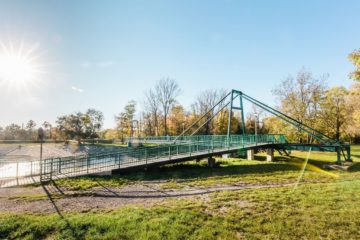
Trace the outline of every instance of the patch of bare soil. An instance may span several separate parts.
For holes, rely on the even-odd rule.
[[[277,185],[254,185],[242,183],[230,186],[226,185],[207,188],[198,188],[172,189],[162,190],[160,182],[141,182],[139,183],[118,188],[110,188],[105,186],[101,186],[85,191],[71,191],[52,185],[46,185],[38,187],[14,188],[8,188],[0,189],[0,212],[9,212],[13,213],[18,212],[40,213],[71,212],[84,212],[102,210],[112,210],[120,207],[132,205],[137,205],[149,207],[171,198],[195,198],[206,202],[209,199],[208,194],[219,191],[232,191],[253,188],[264,188],[285,186],[289,184]]]

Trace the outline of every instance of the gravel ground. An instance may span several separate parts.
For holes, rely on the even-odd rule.
[[[163,201],[174,198],[193,198],[207,200],[208,194],[219,191],[230,191],[253,188],[264,188],[286,186],[284,185],[253,185],[242,183],[230,186],[225,185],[208,188],[202,188],[172,189],[162,190],[160,182],[141,182],[139,183],[125,186],[121,188],[109,188],[104,186],[100,186],[86,191],[69,191],[50,185],[37,187],[13,188],[8,188],[0,189],[0,212],[12,212],[10,213],[20,212],[39,213],[84,212],[100,210],[110,210],[129,205],[138,205],[147,207],[159,204]]]

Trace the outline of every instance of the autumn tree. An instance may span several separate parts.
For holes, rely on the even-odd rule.
[[[316,128],[317,120],[320,113],[320,104],[325,92],[326,87],[325,82],[328,76],[324,75],[317,78],[313,77],[312,73],[303,69],[300,70],[295,78],[290,76],[283,81],[271,92],[278,97],[280,103],[279,110],[295,119],[301,123],[307,124]],[[297,141],[303,142],[306,135],[299,130],[297,133]],[[311,138],[307,138],[306,141],[310,142]]]
[[[222,135],[227,134],[228,128],[229,113],[229,109],[224,109],[220,111],[216,117],[215,122],[215,126],[214,133],[217,135]],[[238,120],[233,113],[231,117],[231,126],[230,133],[232,133],[233,134],[238,132],[240,124]]]
[[[113,140],[118,138],[118,131],[114,129],[105,129],[102,134],[104,139],[109,140]]]
[[[56,122],[58,126],[59,131],[63,132],[67,138],[67,139],[71,139],[76,138],[76,139],[79,145],[81,143],[81,139],[85,136],[84,129],[85,131],[85,126],[84,122],[85,120],[85,116],[84,114],[80,112],[75,112],[77,113],[66,115],[65,115],[58,117]]]
[[[202,130],[201,129],[201,133],[206,135],[213,134],[215,127],[215,123],[214,119],[210,119],[213,117],[214,111],[213,107],[225,96],[227,92],[223,89],[209,89],[199,93],[196,98],[196,101],[191,106],[194,114],[198,117],[205,115],[204,120],[198,124],[205,124]]]
[[[358,142],[360,141],[360,83],[356,83],[350,87],[346,100],[347,111],[346,113],[348,121],[345,132],[351,141],[354,140]]]
[[[135,116],[136,108],[136,102],[132,100],[125,105],[125,106],[122,112],[119,113],[115,118],[116,123],[116,127],[118,131],[121,138],[122,142],[124,142],[124,137],[129,136],[131,136],[131,133],[133,121]]]
[[[184,107],[180,105],[175,105],[171,110],[171,112],[169,116],[169,133],[172,135],[180,135],[188,124],[186,122],[187,118],[186,113]]]
[[[153,89],[149,89],[149,90],[145,92],[145,97],[144,104],[145,110],[144,117],[146,129],[147,132],[148,130],[148,135],[153,135],[158,136],[159,134],[159,121],[160,107],[160,103],[159,98]]]
[[[7,126],[6,126],[4,130],[3,129],[4,140],[17,140],[22,138],[23,136],[24,138],[24,133],[23,135],[24,130],[22,130],[20,126],[16,124],[11,124]]]
[[[163,119],[164,131],[164,135],[168,135],[168,128],[167,121],[169,113],[171,109],[176,102],[176,98],[178,97],[180,93],[180,89],[177,83],[174,79],[168,78],[164,78],[159,81],[155,87],[155,91],[156,95],[158,98],[160,105],[162,109]]]
[[[350,61],[354,64],[355,68],[355,70],[350,74],[350,78],[356,81],[360,81],[360,49],[353,51],[348,57]]]
[[[103,122],[103,113],[94,109],[89,109],[84,113],[80,112],[72,113],[74,114],[65,115],[58,117],[56,122],[57,124],[57,129],[65,135],[67,139],[76,139],[79,145],[82,139],[91,138],[97,138],[97,132],[101,129]]]
[[[331,137],[333,137],[338,140],[340,140],[341,133],[344,133],[344,129],[347,119],[346,120],[347,110],[346,101],[347,91],[345,87],[334,87],[327,90],[323,99],[321,103],[321,112],[319,120],[324,131],[327,134]]]
[[[103,125],[104,116],[102,112],[92,108],[89,108],[84,115],[85,134],[87,138],[95,138],[99,137],[98,134],[98,133],[101,129]]]

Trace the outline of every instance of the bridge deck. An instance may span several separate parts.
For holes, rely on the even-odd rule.
[[[168,144],[155,147],[133,148],[119,151],[71,157],[45,159],[42,161],[31,162],[31,166],[27,161],[21,164],[17,163],[12,165],[17,175],[0,178],[0,187],[7,187],[47,181],[54,179],[87,175],[100,174],[105,172],[126,170],[133,169],[146,168],[150,166],[181,162],[209,157],[254,148],[280,148],[286,145],[288,147],[281,135],[233,135],[229,141],[225,136],[196,136],[181,140],[181,142],[174,143],[170,137]],[[333,152],[334,148],[323,148],[327,151]],[[1,169],[6,170],[3,166],[0,170],[1,177]],[[151,139],[157,141],[160,139]],[[7,171],[10,171],[9,165]]]

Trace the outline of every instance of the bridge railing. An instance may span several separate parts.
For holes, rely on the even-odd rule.
[[[195,135],[191,136],[159,136],[137,137],[129,137],[124,140],[128,142],[133,141],[148,143],[146,142],[173,143],[176,139],[176,142],[187,142],[191,141],[192,142],[197,141],[195,142],[204,141],[228,141],[228,136],[226,135]],[[265,142],[270,141],[270,142],[275,141],[279,141],[277,142],[281,143],[285,142],[285,136],[281,134],[259,134],[255,135],[230,135],[230,141],[236,141],[240,139],[251,139],[251,138],[255,139],[255,138],[259,139],[259,141],[265,140]]]
[[[240,149],[250,145],[254,145],[262,143],[282,143],[284,139],[281,135],[232,135],[229,142],[225,135],[208,137],[210,136],[195,136],[191,138],[187,138],[187,142],[179,142],[172,144],[163,145],[152,147],[145,147],[122,149],[106,152],[102,152],[85,155],[44,159],[42,162],[36,160],[30,163],[18,164],[13,165],[15,175],[9,176],[5,179],[1,177],[1,167],[0,170],[0,187],[9,182],[23,178],[30,177],[36,181],[46,181],[51,179],[84,175],[129,167],[142,166],[146,167],[149,164],[188,157],[192,157],[198,155],[217,152],[228,149]],[[22,184],[13,184],[17,186]]]
[[[117,152],[118,151],[76,157],[45,159],[43,165],[43,171],[41,175],[44,180],[53,178],[53,177],[62,175],[67,176],[80,175],[87,174],[114,169],[139,166],[179,158],[201,154],[212,153],[224,149],[236,148],[236,149],[250,145],[255,145],[259,143],[283,143],[284,138],[280,135],[232,135],[229,142],[225,134],[220,136],[195,136],[184,138],[187,142],[179,142],[175,144],[162,145],[153,147],[131,148],[125,151]],[[161,136],[155,139],[163,139]]]

